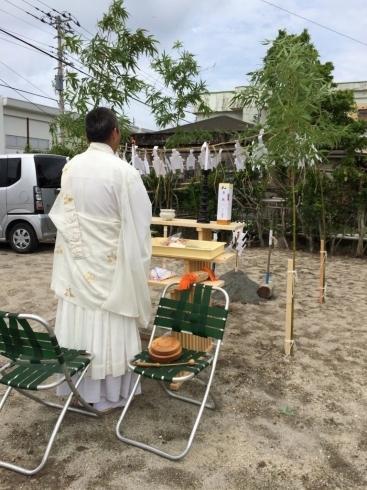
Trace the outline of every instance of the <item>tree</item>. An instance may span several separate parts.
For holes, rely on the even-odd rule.
[[[297,234],[296,221],[296,181],[299,170],[307,164],[315,163],[327,149],[335,148],[340,142],[345,134],[345,127],[336,125],[332,120],[331,115],[324,107],[325,102],[330,98],[332,86],[325,73],[325,67],[320,62],[318,52],[310,41],[310,36],[306,30],[300,35],[287,35],[286,31],[280,31],[278,37],[272,42],[265,40],[264,44],[270,46],[264,60],[263,68],[250,73],[250,85],[232,99],[232,103],[240,103],[243,107],[255,105],[259,113],[266,111],[266,119],[264,127],[267,138],[267,165],[270,172],[272,165],[286,168],[291,184],[292,198],[293,268],[295,271]],[[293,295],[291,323],[291,337],[293,340],[294,308],[294,297]]]
[[[119,117],[122,130],[128,133],[131,122],[126,115],[126,106],[133,100],[141,101],[142,98],[147,97],[145,104],[149,106],[159,126],[176,125],[182,120],[189,105],[198,105],[207,115],[210,109],[203,103],[203,97],[207,92],[205,81],[198,80],[200,68],[193,54],[185,51],[180,43],[176,42],[173,48],[177,58],[165,52],[159,53],[159,43],[152,35],[148,35],[146,29],[137,29],[134,33],[125,26],[129,16],[123,5],[123,0],[114,0],[103,17],[97,24],[97,32],[91,40],[86,41],[74,34],[63,34],[64,50],[72,55],[73,65],[67,69],[65,98],[70,107],[70,112],[57,118],[54,124],[54,135],[58,126],[66,130],[72,143],[84,140],[80,128],[85,115],[91,108],[102,105],[106,105],[115,110]],[[150,83],[140,68],[141,63],[146,59],[150,60],[150,66],[162,80],[164,89],[156,90],[154,82]]]

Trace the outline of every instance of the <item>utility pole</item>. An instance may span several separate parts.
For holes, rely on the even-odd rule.
[[[63,58],[63,53],[62,38],[61,34],[62,30],[62,20],[60,16],[56,16],[55,21],[55,27],[57,31],[57,36],[58,46],[57,51],[58,63],[57,74],[55,77],[55,88],[59,95],[59,103],[60,113],[64,115],[65,109],[64,92],[64,81]]]
[[[59,97],[59,105],[60,113],[64,114],[65,110],[64,87],[64,69],[63,67],[65,58],[62,40],[62,32],[75,33],[70,24],[71,22],[80,27],[79,22],[69,13],[65,11],[64,12],[60,12],[54,9],[51,9],[59,15],[55,15],[50,12],[47,13],[35,6],[36,9],[44,14],[41,18],[36,17],[37,19],[46,24],[53,27],[57,32],[57,56],[58,60],[57,73],[55,76],[55,89],[58,93]]]

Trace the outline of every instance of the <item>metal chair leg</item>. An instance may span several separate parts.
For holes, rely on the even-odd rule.
[[[132,439],[122,436],[120,432],[120,427],[136,390],[141,376],[140,375],[135,385],[133,390],[116,426],[116,437],[123,442],[133,445],[142,449],[147,450],[167,459],[174,461],[178,461],[185,457],[191,447],[194,438],[204,410],[207,404],[207,399],[209,395],[214,373],[214,371],[212,371],[209,378],[203,399],[202,399],[201,403],[187,398],[176,395],[172,397],[182,399],[184,401],[188,401],[192,403],[199,404],[200,408],[186,446],[184,451],[176,456],[154,447]],[[200,380],[201,383],[206,384]]]
[[[172,398],[177,399],[193,404],[200,406],[203,402],[201,400],[197,400],[193,398],[182,396],[184,395],[178,395],[177,392],[173,392],[173,391],[168,389],[165,382],[161,381],[159,383],[164,392]],[[209,395],[213,401],[213,403],[206,403],[204,407],[212,410],[215,410],[219,408],[219,404],[217,399],[213,392],[209,389]],[[208,386],[205,382],[198,378],[193,378],[192,382],[193,381],[197,382],[203,386]]]
[[[17,390],[27,397],[44,404],[57,408],[61,408],[61,412],[58,418],[48,442],[44,455],[40,464],[34,470],[29,470],[23,467],[2,461],[0,461],[0,466],[17,472],[29,476],[36,474],[45,466],[55,438],[66,413],[71,410],[83,414],[87,414],[87,412],[82,410],[69,408],[74,394],[72,390],[64,405],[52,404],[48,402],[45,403],[37,397],[28,393],[26,393],[21,390]],[[80,376],[74,386],[76,391],[87,370],[87,368],[82,371]],[[11,390],[10,386],[4,396],[6,400]],[[92,408],[90,406],[91,411],[95,411],[99,414],[101,413]],[[2,400],[0,407],[2,408],[5,402]],[[96,416],[95,412],[87,415]]]

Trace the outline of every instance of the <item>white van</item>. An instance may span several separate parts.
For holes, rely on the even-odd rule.
[[[56,237],[56,228],[48,216],[50,210],[56,198],[60,188],[62,170],[66,162],[66,157],[58,155],[38,154],[9,154],[0,156],[0,242],[9,242],[12,249],[18,253],[25,254],[34,251],[38,245],[39,241]]]

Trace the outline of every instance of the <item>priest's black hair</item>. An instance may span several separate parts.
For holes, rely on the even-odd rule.
[[[110,109],[102,107],[92,109],[86,116],[85,121],[85,128],[87,140],[91,143],[93,142],[106,143],[109,139],[112,131],[116,128],[119,133],[119,123],[116,114]]]

